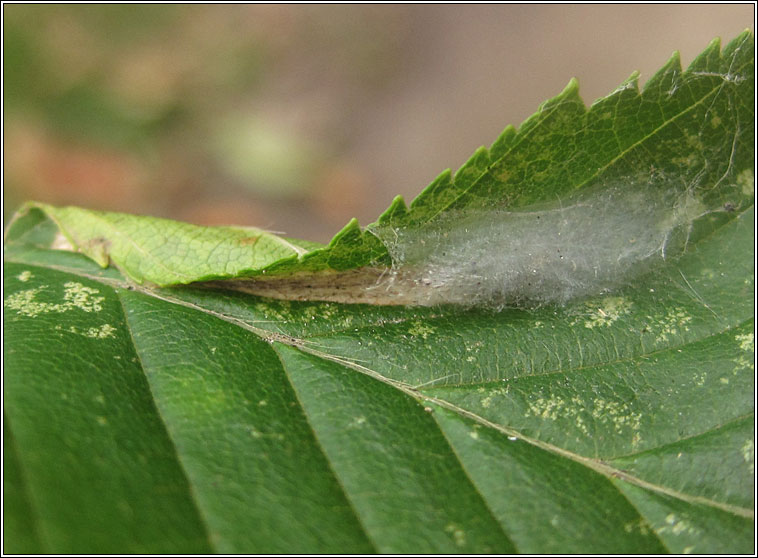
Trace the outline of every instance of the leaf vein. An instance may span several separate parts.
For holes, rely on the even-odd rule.
[[[147,375],[146,368],[138,347],[129,319],[123,299],[117,289],[114,289],[115,296],[118,301],[122,311],[126,328],[141,370],[142,370],[147,387],[150,393],[150,397],[157,416],[171,445],[177,464],[185,480],[188,491],[188,496],[194,507],[200,523],[205,531],[202,538],[213,551],[218,552],[211,537],[209,535],[209,528],[208,521],[200,505],[176,444],[173,438],[163,415],[160,410],[153,393],[151,384]]]

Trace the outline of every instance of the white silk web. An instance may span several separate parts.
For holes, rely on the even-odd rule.
[[[430,224],[409,228],[379,227],[371,230],[387,247],[393,262],[392,270],[379,281],[375,288],[402,297],[407,303],[428,306],[440,304],[494,307],[564,303],[576,297],[607,292],[628,283],[657,263],[680,254],[684,248],[692,221],[708,212],[689,190],[652,184],[647,177],[641,180],[630,180],[548,207],[521,208],[517,211],[498,210],[454,212]]]

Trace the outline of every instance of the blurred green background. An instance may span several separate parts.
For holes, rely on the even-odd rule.
[[[325,242],[353,215],[367,225],[400,193],[409,201],[444,168],[460,166],[479,145],[491,143],[508,123],[518,125],[543,101],[559,93],[572,76],[578,77],[586,104],[610,92],[634,70],[641,70],[643,83],[678,48],[685,66],[717,35],[727,41],[754,24],[753,5],[481,5],[477,6],[369,5],[4,5],[3,10],[4,86],[4,220],[26,199],[167,217],[202,224],[235,224],[257,226],[312,240]]]

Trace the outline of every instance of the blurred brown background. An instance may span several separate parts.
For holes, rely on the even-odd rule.
[[[479,145],[491,143],[507,124],[519,125],[543,101],[559,93],[573,75],[578,78],[586,104],[610,92],[634,70],[641,70],[643,83],[678,48],[685,66],[717,35],[727,41],[754,24],[753,5],[482,5],[478,6],[364,5],[4,5],[4,219],[26,199],[167,217],[202,224],[235,224],[257,226],[316,241],[326,241],[354,215],[365,225],[374,220],[398,193],[409,201],[441,171],[461,165]]]

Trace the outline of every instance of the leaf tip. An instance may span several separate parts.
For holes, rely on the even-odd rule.
[[[681,70],[681,55],[679,50],[674,50],[671,55],[669,59],[664,66],[664,68],[677,68]]]
[[[565,96],[574,95],[578,95],[579,87],[579,83],[577,78],[571,77],[569,81],[560,95],[567,95]]]
[[[650,92],[655,92],[661,90],[665,91],[670,90],[672,86],[678,79],[682,71],[680,54],[678,50],[675,50],[664,65],[646,82],[643,88],[643,94]]]
[[[636,88],[638,87],[638,83],[640,75],[640,71],[634,70],[630,75],[622,84],[623,85],[630,85]]]
[[[352,235],[361,233],[359,222],[357,218],[352,218],[332,239],[326,248],[332,248],[338,245],[348,237]]]
[[[407,213],[407,207],[402,195],[396,195],[389,207],[380,215],[377,221],[378,224],[387,224],[395,219],[404,217]]]
[[[579,93],[579,83],[578,78],[572,77],[562,91],[558,95],[544,103],[540,108],[546,108],[551,106],[558,102],[561,102],[569,100],[577,100],[583,103],[581,100]]]

